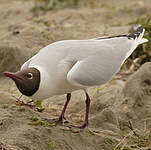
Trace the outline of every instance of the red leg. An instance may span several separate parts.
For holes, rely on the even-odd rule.
[[[88,120],[90,107],[90,103],[91,101],[89,96],[87,92],[86,95],[86,99],[85,104],[86,102],[86,108],[85,119],[84,124],[80,127],[79,128],[83,129],[88,126]]]
[[[66,100],[66,102],[62,111],[61,116],[60,114],[59,118],[53,119],[45,119],[49,122],[47,123],[59,123],[63,124],[63,119],[65,119],[64,115],[69,102],[71,98],[71,93],[67,93]]]
[[[63,109],[61,114],[59,118],[59,120],[62,124],[63,122],[62,123],[63,119],[65,119],[64,115],[69,102],[71,98],[71,93],[68,93],[66,97],[66,102]]]
[[[76,126],[72,125],[71,128],[73,127],[74,128],[84,129],[85,128],[88,126],[88,118],[89,114],[90,104],[91,101],[89,96],[87,92],[86,95],[86,101],[85,99],[86,106],[85,119],[84,124],[81,126]]]
[[[86,95],[86,102],[85,100],[86,106],[86,110],[85,121],[84,125],[87,126],[88,126],[88,119],[90,107],[90,103],[91,101],[89,96],[87,92]]]

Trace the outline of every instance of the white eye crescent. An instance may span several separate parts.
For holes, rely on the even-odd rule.
[[[27,76],[28,79],[32,79],[33,78],[33,74],[32,73],[28,73]]]

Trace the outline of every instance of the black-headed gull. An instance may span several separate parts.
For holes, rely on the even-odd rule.
[[[55,95],[67,94],[67,100],[65,104],[64,108],[57,122],[63,122],[64,114],[71,97],[71,92],[77,90],[81,89],[85,91],[86,97],[86,112],[84,124],[80,128],[85,128],[88,124],[88,117],[90,104],[90,100],[89,96],[87,92],[88,87],[96,86],[104,84],[111,80],[114,75],[118,72],[121,66],[124,62],[131,54],[135,50],[138,45],[148,41],[147,39],[143,38],[144,33],[145,29],[140,25],[135,32],[127,35],[123,35],[110,37],[101,37],[93,39],[83,40],[65,40],[56,42],[49,45],[41,49],[37,54],[32,57],[22,65],[21,70],[15,73],[5,72],[5,76],[9,77],[14,80],[15,83],[21,93],[34,99],[45,99]]]

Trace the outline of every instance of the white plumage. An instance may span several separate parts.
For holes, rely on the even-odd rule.
[[[138,29],[132,34],[120,36],[101,38],[92,39],[86,40],[69,40],[59,41],[49,45],[41,49],[38,53],[22,65],[21,70],[29,67],[33,67],[39,70],[41,75],[40,86],[38,90],[32,97],[34,99],[44,99],[54,95],[61,94],[65,94],[71,92],[75,90],[82,89],[86,90],[89,87],[104,84],[110,80],[119,70],[124,61],[128,58],[138,45],[148,41],[146,39],[142,38],[145,31],[143,27],[138,27]]]

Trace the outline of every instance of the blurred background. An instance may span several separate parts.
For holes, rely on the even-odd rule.
[[[136,25],[140,24],[144,25],[147,31],[144,36],[150,40],[151,40],[151,5],[150,0],[82,0],[0,0],[0,18],[1,22],[0,27],[0,41],[1,39],[0,48],[0,72],[3,72],[5,70],[11,71],[15,71],[19,69],[21,64],[31,56],[37,52],[41,48],[46,45],[59,40],[70,39],[86,39],[101,36],[124,34],[134,31]],[[121,68],[130,68],[134,60],[135,65],[130,69],[135,70],[141,64],[146,61],[150,61],[151,55],[150,50],[151,46],[149,41],[145,46],[141,47],[136,51],[132,55],[128,62]],[[9,64],[8,63],[13,57],[14,61]]]
[[[114,150],[151,150],[151,103],[150,98],[151,92],[150,69],[149,65],[133,76],[133,73],[140,68],[142,64],[151,60],[151,0],[0,0],[0,149],[12,150]],[[20,69],[20,67],[25,61],[38,52],[41,48],[58,40],[75,39],[86,39],[104,36],[109,36],[123,34],[127,34],[133,32],[139,24],[144,26],[146,30],[145,35],[149,42],[138,47],[122,67],[120,73],[117,74],[113,80],[106,85],[91,89],[89,92],[92,102],[90,113],[90,127],[101,132],[91,133],[92,132],[76,133],[65,131],[62,126],[52,127],[41,121],[41,118],[49,118],[58,117],[61,111],[65,101],[65,95],[53,97],[41,102],[32,104],[37,107],[45,107],[42,113],[37,111],[38,109],[23,106],[21,107],[14,104],[20,94],[13,82],[7,78],[3,77],[2,72],[6,71],[10,71],[14,72]],[[72,100],[67,111],[67,119],[80,124],[83,122],[85,109],[84,94],[79,91],[75,91],[72,96]],[[133,121],[135,130],[137,132],[136,136],[133,131],[133,126],[126,126],[125,123],[130,119]],[[31,100],[25,96],[21,99],[25,102]]]

